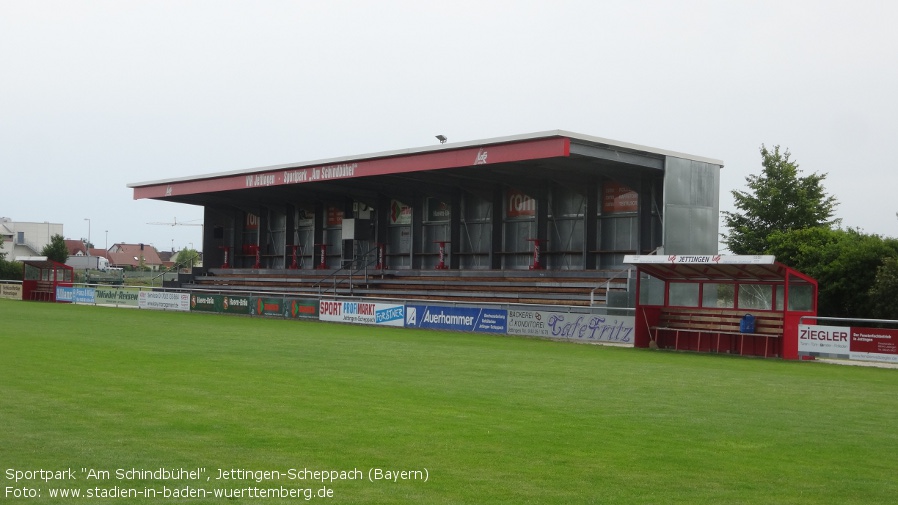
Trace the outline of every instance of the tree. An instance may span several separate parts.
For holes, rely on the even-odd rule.
[[[68,251],[63,236],[56,234],[51,237],[50,243],[43,248],[41,252],[41,255],[46,257],[51,260],[63,263],[68,259]]]
[[[892,257],[883,259],[883,263],[878,269],[874,283],[869,292],[869,297],[871,305],[872,317],[883,319],[898,319],[898,286],[898,258]]]
[[[177,264],[184,268],[191,268],[199,263],[200,257],[199,252],[191,248],[185,248],[178,252],[176,259]]]
[[[725,224],[729,230],[729,234],[721,234],[722,241],[733,254],[763,254],[767,248],[767,239],[772,233],[818,227],[830,228],[838,225],[839,220],[832,217],[837,204],[835,197],[826,194],[822,185],[826,175],[813,174],[802,177],[797,163],[791,159],[789,150],[781,151],[778,145],[771,152],[763,144],[760,149],[763,168],[761,174],[746,177],[748,191],[732,190],[735,206],[740,212],[722,211]]]
[[[21,280],[23,277],[23,264],[19,262],[6,260],[7,252],[0,252],[0,280]],[[2,250],[3,241],[3,237],[0,235],[0,250]]]
[[[777,260],[815,278],[819,284],[818,303],[818,312],[821,316],[867,318],[876,317],[874,309],[876,300],[872,298],[871,288],[876,285],[877,277],[886,258],[898,258],[898,240],[883,238],[877,235],[869,235],[853,229],[846,230],[818,227],[772,233],[767,239],[768,247],[765,252],[776,256]],[[894,303],[894,297],[881,300]]]

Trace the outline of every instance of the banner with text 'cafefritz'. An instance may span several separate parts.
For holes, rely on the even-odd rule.
[[[635,321],[635,316],[553,312],[549,311],[509,309],[508,314],[508,335],[517,335],[532,336],[586,342],[602,342],[626,344],[633,344]]]

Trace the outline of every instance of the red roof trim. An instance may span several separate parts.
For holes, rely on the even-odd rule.
[[[570,153],[570,138],[552,138],[493,145],[355,161],[349,160],[329,165],[303,166],[220,177],[165,183],[134,188],[134,199],[151,198],[164,198],[173,196],[296,184],[382,175],[433,170],[558,157],[568,157]]]

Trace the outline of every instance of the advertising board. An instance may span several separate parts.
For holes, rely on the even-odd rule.
[[[0,298],[7,299],[11,299],[22,300],[22,284],[10,284],[0,283]]]
[[[138,307],[142,309],[170,310],[181,311],[190,311],[190,295],[187,293],[144,291],[140,291],[138,295]]]
[[[547,311],[514,309],[508,311],[508,335],[534,336],[567,340],[633,344],[635,321],[634,316],[618,316],[577,313],[567,313]]]
[[[139,289],[135,288],[112,287],[102,288],[98,287],[95,291],[95,303],[99,305],[127,306],[138,307]]]
[[[412,208],[400,201],[393,199],[390,204],[390,210],[389,219],[390,225],[407,225],[411,224],[412,218]]]
[[[95,292],[95,288],[70,287],[60,286],[56,286],[56,302],[67,302],[81,304],[92,304],[96,303]]]
[[[619,183],[609,181],[605,183],[602,193],[602,214],[608,214],[634,212],[638,211],[638,194],[628,187]]]
[[[512,219],[519,218],[530,218],[536,216],[536,200],[530,196],[516,189],[509,189],[506,194],[506,218]]]
[[[404,326],[405,307],[401,304],[376,303],[347,301],[320,300],[319,305],[319,319],[323,321],[342,322],[346,323],[393,326]]]
[[[846,327],[824,326],[818,325],[800,325],[798,332],[798,350],[799,354],[817,355],[827,355],[831,357],[849,358],[851,349],[850,341],[849,337],[850,333],[850,328]]]
[[[898,362],[898,330],[893,329],[852,327],[850,330],[850,359],[857,360],[881,361],[888,362]]]
[[[419,328],[505,334],[507,330],[507,310],[501,309],[428,305],[408,305],[406,309],[405,326],[411,328]]]
[[[893,362],[898,364],[898,330],[894,329],[855,327],[842,327],[815,325],[800,325],[798,331],[798,354],[809,356],[839,358],[855,360]]]
[[[254,305],[250,297],[215,294],[194,293],[190,295],[190,311],[236,314],[250,314]]]
[[[307,299],[289,298],[285,301],[284,312],[284,317],[297,319],[304,318],[308,318],[319,319],[319,304],[318,300],[312,299]]]
[[[263,298],[254,298],[253,311],[253,315],[272,316],[284,316],[284,300],[279,298]]]
[[[451,205],[436,198],[428,198],[426,201],[427,216],[426,221],[431,222],[445,222],[450,220],[451,216]]]

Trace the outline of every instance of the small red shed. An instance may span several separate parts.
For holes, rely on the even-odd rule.
[[[775,256],[713,255],[627,255],[623,262],[637,267],[637,288],[635,346],[774,357],[798,359],[798,326],[801,316],[817,316],[817,280],[775,261]]]
[[[56,301],[56,290],[57,286],[68,287],[73,287],[74,269],[67,265],[42,257],[30,257],[21,259],[24,265],[22,292],[22,300]]]

